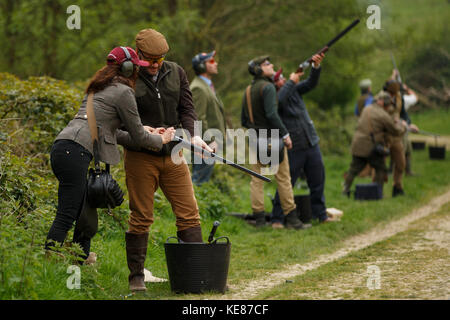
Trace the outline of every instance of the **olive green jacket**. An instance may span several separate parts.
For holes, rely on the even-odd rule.
[[[211,128],[215,128],[221,131],[225,138],[226,128],[225,120],[223,103],[217,96],[205,81],[203,81],[200,77],[196,76],[190,84],[190,89],[193,96],[193,100],[198,119],[202,121],[202,133]]]
[[[380,143],[386,145],[389,136],[398,136],[404,133],[406,129],[401,123],[400,121],[395,122],[389,114],[380,106],[375,103],[364,108],[359,118],[356,130],[353,137],[351,149],[352,155],[360,157],[366,157],[370,156],[375,146],[375,143]],[[372,140],[371,133],[373,133],[373,138]]]

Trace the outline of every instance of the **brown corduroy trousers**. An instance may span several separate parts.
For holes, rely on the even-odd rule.
[[[193,227],[200,226],[200,221],[199,210],[195,196],[190,174],[189,168],[180,151],[181,164],[177,164],[172,161],[171,156],[156,156],[141,152],[136,152],[125,149],[124,159],[124,163],[126,175],[126,183],[129,195],[129,207],[131,211],[129,219],[129,228],[128,232],[135,233],[147,233],[154,220],[153,212],[154,208],[154,194],[157,190],[159,186],[169,202],[176,217],[176,223],[177,231],[181,231]]]
[[[405,156],[404,149],[402,141],[402,137],[396,137],[392,139],[390,146],[390,154],[393,165],[393,185],[399,188],[403,189],[402,179],[403,181],[403,175],[405,168]]]

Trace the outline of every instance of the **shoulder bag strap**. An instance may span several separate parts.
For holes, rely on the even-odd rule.
[[[249,114],[250,121],[253,125],[254,123],[253,113],[252,111],[251,94],[251,85],[249,85],[246,89],[246,97],[248,110]]]
[[[87,118],[90,132],[93,144],[94,160],[95,169],[98,170],[100,169],[99,161],[98,142],[98,132],[93,103],[93,98],[94,94],[93,93],[89,93],[87,99],[87,106],[86,104],[87,112]]]

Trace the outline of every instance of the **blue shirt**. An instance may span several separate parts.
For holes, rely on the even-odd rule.
[[[212,80],[204,76],[200,75],[199,74],[199,78],[200,78],[204,81],[205,81],[207,85],[211,87],[212,83]]]
[[[374,99],[373,95],[371,94],[373,93],[369,93],[368,97],[365,99],[364,103],[363,108],[373,103]],[[358,112],[358,103],[356,103],[355,106],[354,114],[357,116],[360,116]]]

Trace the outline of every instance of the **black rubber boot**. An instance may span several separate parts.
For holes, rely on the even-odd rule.
[[[392,193],[392,197],[395,197],[400,195],[404,195],[404,190],[395,186],[394,185]]]
[[[144,264],[146,257],[147,248],[148,240],[148,233],[137,234],[126,232],[125,236],[126,244],[126,249],[127,261],[128,267],[130,271],[129,278],[129,289],[132,291],[146,291],[144,279]]]
[[[256,227],[260,227],[265,226],[266,222],[265,213],[264,211],[262,212],[254,212],[253,215],[255,219],[256,223],[255,225]]]
[[[287,228],[301,229],[303,228],[303,224],[300,219],[299,219],[297,214],[297,210],[292,210],[285,218],[285,224]]]

